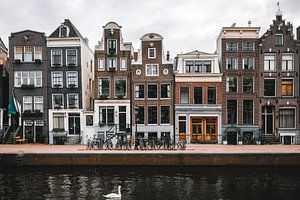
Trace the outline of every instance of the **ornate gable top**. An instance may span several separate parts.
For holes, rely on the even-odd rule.
[[[154,33],[146,33],[148,34],[144,34],[141,38],[142,41],[152,41],[159,40],[163,40],[163,38],[160,34]]]
[[[119,26],[116,22],[109,22],[104,26],[102,27],[105,29],[121,29],[122,27],[123,26]]]

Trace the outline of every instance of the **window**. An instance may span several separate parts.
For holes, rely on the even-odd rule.
[[[93,126],[93,115],[86,115],[86,126]]]
[[[149,106],[148,109],[148,124],[157,124],[157,107],[155,106]]]
[[[157,85],[148,85],[148,99],[156,99],[157,97]]]
[[[105,69],[104,62],[105,64],[104,59],[105,58],[99,58],[98,61],[98,71],[104,71]]]
[[[68,108],[74,109],[75,108],[79,108],[78,95],[79,94],[67,94],[68,103],[67,101]]]
[[[235,100],[227,100],[227,124],[236,124],[237,122],[237,101]]]
[[[254,58],[252,57],[247,57],[243,58],[243,69],[246,70],[250,70],[254,69]]]
[[[42,54],[43,50],[42,47],[36,46],[34,49],[34,59],[37,59],[42,60]]]
[[[42,87],[42,71],[15,71],[15,78],[14,83],[15,81],[15,87],[21,87],[23,85],[33,85],[35,87]]]
[[[78,72],[74,71],[70,72],[66,72],[67,80],[67,87],[70,88],[78,87]]]
[[[249,51],[247,52],[251,51],[254,51],[254,42],[243,42],[242,45],[242,51]]]
[[[52,49],[51,52],[51,65],[54,66],[58,66],[62,65],[62,50],[60,49]]]
[[[253,124],[253,101],[251,100],[244,100],[243,103],[243,124]]]
[[[116,68],[116,58],[109,58],[108,61],[108,66],[109,70],[115,70]]]
[[[231,58],[226,58],[226,63],[227,69],[232,70],[236,70],[237,68],[237,58],[235,58],[229,57]]]
[[[253,82],[253,77],[243,77],[243,92],[246,93],[252,93],[254,91],[253,86],[254,85]]]
[[[113,106],[109,106],[108,108],[107,106],[107,124],[109,125],[113,125],[114,123],[114,107]]]
[[[115,97],[119,97],[120,96],[125,97],[126,95],[126,78],[115,78]]]
[[[52,108],[55,109],[60,109],[64,107],[63,94],[53,94],[52,97]]]
[[[23,96],[23,112],[26,111],[32,111],[32,96]]]
[[[159,74],[158,66],[159,65],[155,64],[150,65],[152,64],[147,64],[146,67],[146,76],[158,76]]]
[[[14,46],[14,60],[18,60],[22,61],[23,59],[23,48],[20,46]]]
[[[186,73],[190,73],[194,72],[194,61],[186,61],[186,66],[185,64],[186,68]]]
[[[98,81],[98,87],[99,97],[104,96],[109,97],[110,95],[110,79],[108,78],[99,78]]]
[[[235,42],[227,42],[226,45],[226,49],[227,51],[236,52],[238,48],[238,45],[237,44],[239,43]]]
[[[208,87],[208,104],[216,104],[216,87]]]
[[[126,65],[126,58],[121,58],[120,63],[120,70],[126,70],[127,66]]]
[[[275,79],[264,79],[264,96],[268,96],[275,97]]]
[[[68,37],[69,35],[69,28],[67,26],[63,25],[62,24],[59,28],[59,37]]]
[[[212,61],[208,60],[198,60],[194,61],[186,61],[185,63],[186,73],[210,73],[211,71]]]
[[[35,96],[34,99],[34,110],[38,110],[42,112],[43,112],[43,96]]]
[[[202,104],[202,87],[194,87],[194,104]]]
[[[137,124],[144,124],[144,106],[137,106],[138,110],[137,108],[137,120],[136,118]]]
[[[275,71],[275,55],[271,55],[268,54],[264,55],[264,71]]]
[[[161,124],[169,124],[170,122],[170,106],[161,106]]]
[[[31,46],[25,46],[24,49],[24,62],[32,62],[33,60],[33,47]]]
[[[293,108],[291,109],[279,109],[279,118],[280,128],[295,128],[295,109]]]
[[[152,59],[150,58],[156,58],[156,48],[148,48],[148,58]]]
[[[144,97],[144,85],[135,85],[135,98],[138,99],[143,99]]]
[[[180,103],[183,104],[188,104],[189,102],[189,87],[180,87]]]
[[[235,92],[236,94],[237,90],[237,77],[227,77],[226,80],[226,92]]]
[[[283,35],[281,34],[275,34],[275,45],[283,45]]]
[[[293,96],[293,79],[282,79],[281,86],[281,95],[284,96]]]
[[[116,54],[117,42],[116,40],[108,40],[108,54],[112,55]]]
[[[282,71],[293,71],[294,69],[294,55],[292,54],[282,54]]]
[[[63,87],[63,72],[59,71],[53,71],[52,74],[52,87],[56,88],[60,88]]]
[[[66,50],[67,58],[67,65],[77,65],[77,50],[75,49],[68,49]]]
[[[171,97],[171,93],[170,84],[161,84],[161,92],[160,90],[161,96],[159,96],[163,99],[167,99]]]
[[[54,113],[53,116],[53,129],[64,129],[64,114],[62,113]]]

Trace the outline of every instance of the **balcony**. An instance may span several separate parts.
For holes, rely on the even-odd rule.
[[[22,84],[21,86],[21,90],[22,89],[30,90],[35,88],[36,87],[32,84]]]

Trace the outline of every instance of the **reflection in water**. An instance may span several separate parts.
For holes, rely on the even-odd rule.
[[[118,185],[122,185],[122,199],[161,199],[165,200],[172,199],[242,199],[300,199],[300,174],[297,168],[289,167],[76,167],[52,168],[28,168],[0,169],[0,194],[1,198],[10,199],[105,199],[102,195],[118,190]]]

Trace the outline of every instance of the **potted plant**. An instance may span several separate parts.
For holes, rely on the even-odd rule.
[[[117,99],[121,100],[122,99],[124,98],[124,95],[117,95]]]
[[[41,64],[42,62],[42,60],[40,59],[35,59],[35,63],[37,64]]]
[[[59,63],[53,63],[52,66],[55,67],[60,67],[62,65]]]
[[[106,100],[108,96],[106,95],[100,95],[99,99],[102,100]]]
[[[61,88],[63,86],[60,84],[54,84],[53,87],[56,88]]]
[[[114,67],[109,67],[109,71],[111,72],[115,72],[116,70],[116,68]]]
[[[68,67],[73,67],[77,65],[74,63],[68,63]]]
[[[21,87],[23,89],[34,89],[35,88],[33,84],[22,84]]]
[[[63,128],[54,128],[53,127],[52,132],[64,132],[66,130]]]
[[[20,64],[21,62],[21,60],[19,59],[15,59],[14,62],[14,64]]]
[[[76,88],[78,86],[75,84],[70,84],[69,83],[68,88]]]

